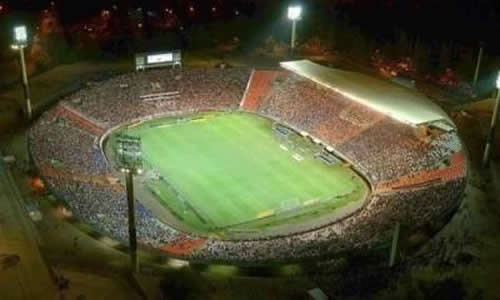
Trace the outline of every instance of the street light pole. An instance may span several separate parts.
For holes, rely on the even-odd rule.
[[[32,118],[32,113],[30,91],[27,73],[26,69],[26,65],[24,51],[25,46],[18,46],[19,50],[21,66],[22,70],[22,77],[23,87],[25,102],[25,117],[29,122]]]
[[[291,42],[291,53],[293,57],[294,52],[296,36],[296,19],[292,20],[292,25]]]
[[[296,24],[299,19],[300,21],[302,11],[302,7],[298,5],[288,6],[288,17],[292,22],[292,28],[290,46],[290,53],[292,57],[294,54],[295,47],[296,41]]]
[[[129,238],[130,258],[132,272],[136,273],[138,271],[137,248],[137,244],[135,214],[134,188],[133,182],[134,169],[130,170],[127,170],[126,175],[126,187],[128,207]]]
[[[126,135],[120,135],[117,140],[117,145],[116,152],[120,169],[125,174],[128,211],[129,239],[129,253],[132,273],[137,273],[139,270],[139,261],[137,255],[137,241],[136,222],[135,207],[134,184],[134,175],[138,175],[143,172],[142,167],[143,165],[141,143],[141,139],[137,137]]]
[[[26,69],[26,64],[24,52],[24,48],[27,46],[28,38],[26,26],[15,26],[14,29],[14,43],[12,46],[12,48],[19,51],[20,61],[21,64],[22,80],[25,102],[24,109],[25,117],[29,122],[32,118],[32,113],[29,84],[28,81],[28,77]]]
[[[483,54],[484,43],[482,42],[481,41],[480,46],[477,60],[476,65],[473,81],[473,87],[476,87],[479,74],[481,62]]]
[[[491,121],[490,129],[487,137],[486,144],[484,152],[482,164],[483,168],[487,168],[489,165],[491,149],[494,145],[494,139],[499,110],[500,108],[500,73],[499,71],[496,83],[497,91],[496,99]]]

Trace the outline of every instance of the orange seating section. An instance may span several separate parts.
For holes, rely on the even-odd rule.
[[[57,105],[56,110],[57,116],[61,116],[73,125],[92,134],[92,135],[101,136],[105,132],[102,127],[81,115],[74,112],[74,111],[67,109],[62,105]]]
[[[463,152],[457,152],[451,158],[450,163],[450,167],[422,171],[414,174],[405,176],[393,181],[383,182],[376,186],[376,193],[390,192],[394,190],[405,189],[424,185],[437,182],[447,182],[465,176],[466,162]]]
[[[48,177],[57,178],[59,182],[76,182],[91,183],[100,186],[105,186],[111,188],[114,192],[121,193],[125,192],[125,188],[118,183],[110,183],[108,179],[112,175],[96,176],[92,176],[88,174],[78,173],[74,172],[72,169],[58,168],[46,165],[41,165],[39,169],[40,169],[40,174],[43,174],[43,176]]]
[[[260,104],[265,98],[269,93],[272,87],[272,83],[281,72],[275,71],[259,71],[255,70],[252,74],[251,79],[246,96],[242,104],[243,108],[248,111],[253,112],[257,111]]]
[[[205,238],[199,238],[193,239],[185,236],[181,236],[173,241],[165,245],[160,249],[170,254],[182,256],[187,255],[204,244],[206,240]]]

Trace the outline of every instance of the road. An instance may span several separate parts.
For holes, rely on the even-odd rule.
[[[21,206],[21,195],[15,186],[14,186],[7,168],[4,163],[0,161],[0,299],[4,300],[31,299],[56,299],[57,291],[46,265],[43,260],[38,247],[36,232],[34,230],[31,221]]]

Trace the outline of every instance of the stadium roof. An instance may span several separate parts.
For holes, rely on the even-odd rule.
[[[443,110],[429,99],[420,93],[380,79],[359,73],[330,68],[314,63],[308,60],[281,62],[282,67],[299,75],[305,77],[331,89],[349,98],[400,121],[414,125],[439,121],[447,121],[454,126],[453,122]]]

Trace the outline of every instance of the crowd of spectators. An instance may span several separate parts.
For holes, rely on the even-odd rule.
[[[268,95],[272,87],[274,81],[281,76],[283,76],[283,72],[276,71],[262,70],[253,70],[251,77],[245,97],[241,108],[247,111],[251,112],[255,112],[258,108],[260,104]]]
[[[180,69],[170,70],[166,69],[132,73],[127,73],[110,79],[100,84],[91,86],[67,97],[65,103],[85,115],[101,123],[108,129],[128,121],[148,116],[166,114],[176,111],[189,112],[209,110],[237,109],[243,95],[250,73],[250,69],[235,68],[233,69],[210,69],[192,70]],[[144,96],[165,94],[163,93],[177,93],[177,97],[169,99],[169,97],[162,98],[158,97],[158,101],[144,101]],[[157,105],[163,101],[168,101],[171,105]]]
[[[390,118],[352,101],[329,89],[320,86],[312,81],[291,73],[290,75],[275,82],[273,88],[266,99],[260,103],[258,112],[271,118],[307,132],[321,139],[329,145],[334,147],[347,158],[359,165],[360,169],[369,171],[368,175],[374,183],[386,181],[417,172],[421,170],[434,167],[453,153],[461,151],[461,144],[455,133],[444,133],[437,138],[428,143],[418,138],[413,127]]]
[[[337,149],[347,157],[369,171],[368,175],[374,183],[391,180],[429,168],[434,168],[453,153],[448,143],[448,137],[457,133],[443,133],[441,139],[430,143],[425,142],[416,137],[414,128],[389,118],[385,118],[345,143],[338,145]]]
[[[43,120],[31,129],[31,152],[34,160],[40,164],[48,164],[63,167],[67,169],[73,170],[78,173],[85,173],[91,175],[103,175],[110,174],[111,170],[108,166],[100,150],[95,144],[96,137],[81,129],[73,126],[68,125],[66,119],[57,117],[51,121],[47,120]]]
[[[330,89],[320,86],[312,81],[294,74],[276,80],[270,93],[259,105],[259,113],[293,126],[321,138],[330,145],[335,146],[351,139],[380,120],[385,116],[348,99]]]
[[[466,158],[462,152],[459,152],[452,155],[449,161],[449,165],[444,164],[434,169],[428,169],[401,177],[395,180],[378,183],[375,188],[376,192],[379,193],[385,192],[393,190],[405,189],[431,183],[432,182],[443,182],[452,181],[466,176],[467,165],[466,164]]]
[[[115,239],[123,243],[128,243],[128,218],[126,194],[122,192],[120,193],[113,191],[110,187],[83,182],[53,182],[53,177],[49,181],[52,186],[51,188],[58,197],[65,200],[77,217],[90,225],[99,232],[107,236],[111,236]],[[136,209],[136,224],[138,239],[145,246],[158,247],[173,240],[180,235],[177,231],[157,220],[150,211],[145,208],[140,202],[137,202]]]
[[[391,236],[395,223],[398,222],[411,228],[424,225],[441,217],[455,207],[464,187],[464,178],[458,180],[421,188],[378,195],[374,195],[365,208],[349,217],[330,225],[298,234],[261,240],[243,241],[223,241],[211,239],[207,240],[206,247],[192,254],[196,258],[202,257],[207,260],[230,261],[236,261],[244,263],[272,261],[280,261],[293,259],[298,260],[305,257],[316,257],[329,253],[343,252],[353,249],[369,249],[377,246]]]
[[[310,133],[328,143],[347,158],[374,184],[380,181],[395,179],[436,165],[455,153],[463,151],[456,133],[443,133],[429,143],[418,140],[412,127],[369,110],[294,74],[290,74],[274,82],[269,95],[259,103],[257,112],[278,121]],[[225,240],[209,238],[187,254],[185,258],[202,261],[264,262],[268,260],[277,261],[319,256],[326,252],[342,251],[354,248],[370,248],[388,236],[396,220],[411,227],[423,225],[440,216],[456,204],[464,188],[465,175],[446,182],[439,182],[413,188],[371,194],[362,209],[331,224],[325,223],[296,234],[248,240]],[[88,117],[90,123],[97,123],[95,128],[110,129],[138,119],[158,115],[187,113],[210,110],[237,110],[251,71],[244,69],[205,69],[201,70],[159,70],[121,75],[73,94],[63,101],[63,106],[68,106],[79,116]],[[105,176],[113,173],[96,141],[99,137],[86,122],[72,122],[70,114],[60,113],[61,104],[55,110],[45,113],[31,130],[30,145],[33,158],[41,170],[44,165],[90,176]],[[123,242],[128,240],[127,209],[124,190],[108,185],[79,180],[75,177],[52,176],[41,174],[51,191],[66,202],[76,216],[102,233]],[[181,232],[160,221],[138,201],[137,210],[138,241],[143,245],[162,249],[178,240],[198,239],[195,234]],[[143,101],[143,96],[163,94],[177,91],[179,96],[169,99],[174,105],[159,106]]]
[[[322,122],[334,119],[339,119],[339,115],[343,108],[348,106],[350,102],[346,99],[340,97],[328,89],[318,86],[313,82],[294,74],[290,74],[275,83],[268,97],[261,102],[258,111],[259,113],[293,126],[307,132],[313,132]]]

